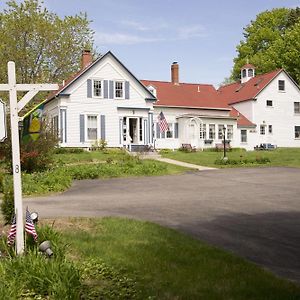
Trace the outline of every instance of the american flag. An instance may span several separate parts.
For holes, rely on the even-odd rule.
[[[26,217],[25,230],[27,233],[32,235],[35,241],[36,241],[38,237],[37,233],[35,229],[35,226],[32,220],[30,213],[28,209],[28,206],[26,209]]]
[[[166,119],[162,111],[158,116],[158,122],[160,130],[160,132],[164,132],[169,130],[169,127]]]
[[[16,236],[16,215],[14,215],[11,226],[11,228],[8,234],[7,241],[7,243],[10,247],[13,244]]]

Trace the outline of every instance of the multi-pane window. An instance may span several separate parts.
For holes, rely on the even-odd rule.
[[[260,125],[260,133],[261,135],[265,135],[265,125]]]
[[[98,119],[96,115],[88,115],[87,118],[87,139],[90,140],[97,140],[98,133]]]
[[[241,130],[241,142],[246,143],[247,141],[247,130]]]
[[[273,129],[272,125],[268,125],[268,130],[269,134],[272,134],[273,133]]]
[[[295,126],[295,137],[296,139],[300,139],[300,126]]]
[[[211,140],[215,139],[215,124],[209,124],[209,139],[213,139]]]
[[[223,129],[224,125],[218,125],[218,139],[223,139]]]
[[[271,100],[267,100],[266,103],[267,107],[272,107],[273,105],[273,101]]]
[[[142,141],[143,139],[143,122],[142,124],[143,120],[142,118],[139,118],[139,140]]]
[[[173,138],[173,123],[168,123],[168,130],[166,132],[166,137],[169,138]]]
[[[199,135],[200,139],[206,139],[206,124],[201,123],[200,126],[200,137]]]
[[[254,73],[253,69],[249,69],[248,72],[248,77],[253,77]]]
[[[294,102],[294,113],[296,114],[300,114],[300,102]]]
[[[285,81],[283,80],[278,80],[278,90],[281,91],[285,91]]]
[[[124,98],[124,82],[120,81],[116,81],[115,84],[115,98]]]
[[[58,136],[58,116],[54,116],[52,119],[52,131],[55,136]]]
[[[94,97],[102,97],[102,81],[100,80],[93,80],[93,93]]]
[[[228,140],[232,140],[233,138],[233,125],[227,125],[227,138]]]

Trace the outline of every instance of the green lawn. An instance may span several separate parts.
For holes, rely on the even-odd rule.
[[[265,157],[270,159],[270,163],[264,164],[259,164],[259,166],[281,166],[300,167],[300,148],[279,148],[272,151],[248,151],[238,150],[226,153],[229,159],[241,160],[239,159],[248,159],[248,160]],[[215,152],[203,151],[186,153],[181,151],[169,151],[171,152],[161,154],[163,155],[161,156],[173,159],[186,162],[205,166],[218,167],[225,167],[258,166],[258,164],[229,165],[220,166],[215,164],[215,161],[223,157],[223,152]]]
[[[255,265],[222,250],[212,247],[178,232],[152,223],[116,218],[104,218],[102,219],[74,219],[67,222],[63,221],[57,225],[63,232],[63,238],[70,246],[69,253],[73,259],[78,260],[82,263],[87,259],[100,260],[108,268],[113,268],[117,274],[121,275],[132,283],[136,282],[131,287],[135,292],[135,298],[140,299],[243,299],[300,299],[300,288],[289,282],[279,278]],[[101,287],[111,286],[109,279],[102,278]]]

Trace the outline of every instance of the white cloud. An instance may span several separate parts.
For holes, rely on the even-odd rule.
[[[111,33],[97,32],[95,35],[95,39],[98,44],[103,45],[109,45],[113,44],[128,45],[155,42],[161,41],[164,39],[158,38],[144,37],[142,36],[130,34],[122,33]]]
[[[154,31],[167,29],[170,27],[166,22],[162,21],[157,21],[154,23],[153,24],[147,23],[147,25],[145,25],[142,23],[137,21],[131,20],[124,20],[120,22],[120,24],[129,28],[139,31]]]
[[[177,29],[179,39],[188,39],[200,37],[205,37],[207,36],[207,32],[204,26],[200,25],[190,25],[192,26],[188,26],[182,27]]]

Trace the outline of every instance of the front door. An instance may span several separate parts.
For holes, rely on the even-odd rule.
[[[129,131],[130,139],[131,143],[136,144],[140,143],[139,142],[138,137],[138,119],[136,118],[129,118]]]

